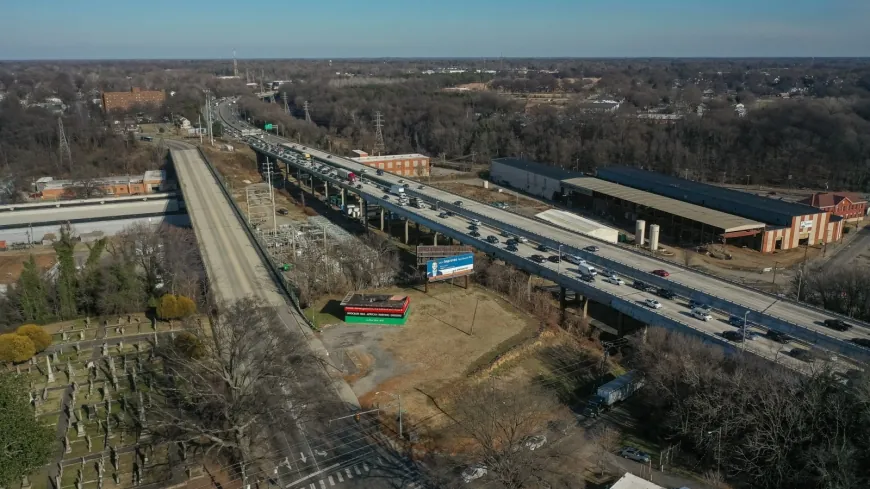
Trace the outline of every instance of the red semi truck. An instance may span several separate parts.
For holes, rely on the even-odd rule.
[[[352,172],[343,169],[339,169],[338,168],[337,173],[341,178],[345,178],[351,183],[355,183],[357,179],[357,176]]]

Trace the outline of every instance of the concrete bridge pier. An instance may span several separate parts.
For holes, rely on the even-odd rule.
[[[384,210],[382,207],[380,210],[380,230],[383,231],[384,231]]]
[[[438,246],[438,234],[440,234],[436,231],[437,232],[434,232],[433,240],[433,244],[434,246]]]
[[[404,228],[404,243],[407,245],[409,242],[409,220],[407,219],[403,222],[405,223]]]
[[[345,188],[341,188],[340,192],[341,198],[341,208],[344,209],[345,207]]]

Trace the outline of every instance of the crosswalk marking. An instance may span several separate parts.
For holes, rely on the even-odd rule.
[[[326,489],[326,485],[324,480],[321,479],[319,482],[321,489]]]
[[[341,474],[341,472],[337,472],[336,475],[338,479],[339,482],[343,482],[344,480]]]
[[[311,483],[310,485],[310,489],[316,489],[316,487],[314,483]]]
[[[331,487],[335,485],[335,483],[331,475],[327,477]]]
[[[361,472],[358,466],[355,465],[354,467],[354,471],[355,471],[357,475],[361,475]]]
[[[370,471],[370,468],[367,463],[363,463],[363,467],[366,472]]]
[[[353,476],[349,468],[345,468],[345,472],[347,476],[348,479],[352,479],[353,477]]]

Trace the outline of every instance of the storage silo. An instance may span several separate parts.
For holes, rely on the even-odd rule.
[[[644,220],[637,220],[636,222],[635,241],[635,245],[639,246],[643,246],[645,243],[645,228],[646,224]]]
[[[654,252],[658,250],[659,241],[660,229],[659,225],[654,224],[650,226],[650,250]]]

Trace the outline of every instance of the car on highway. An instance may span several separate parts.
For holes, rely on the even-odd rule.
[[[558,263],[561,261],[559,256],[557,255],[551,255],[547,258],[550,262],[554,263]]]
[[[476,238],[481,236],[481,235],[477,230],[473,230],[469,232],[469,235]]]
[[[447,213],[446,212],[442,212],[437,216],[443,219],[447,219],[445,218],[449,217]]]
[[[853,338],[849,341],[863,347],[870,348],[870,339],[864,338]]]
[[[586,282],[590,282],[590,283],[595,281],[595,276],[590,274],[584,273],[580,273],[579,277],[580,277],[581,280]]]
[[[599,247],[594,245],[592,245],[585,247],[584,250],[592,253],[596,253],[601,250],[600,249]]]
[[[811,363],[817,360],[822,360],[826,357],[822,353],[812,349],[793,348],[788,354],[794,358],[804,362]]]
[[[473,225],[469,225],[468,228],[469,229],[474,231],[479,230],[479,227],[477,225],[471,224]]]
[[[385,194],[383,197],[384,200],[388,200],[390,199],[390,195],[389,194]]]
[[[768,330],[765,334],[766,337],[771,340],[783,344],[787,344],[792,338],[788,335],[775,330]]]
[[[739,316],[730,316],[728,322],[731,326],[739,327],[743,327],[745,323],[744,318]]]
[[[544,435],[537,435],[528,437],[525,441],[524,445],[528,450],[533,451],[537,449],[542,447],[547,441],[547,437]]]
[[[568,262],[576,265],[585,264],[586,262],[585,260],[575,255],[567,254],[568,253],[563,253],[562,259]]]
[[[632,447],[625,447],[618,453],[621,457],[641,463],[648,464],[652,461],[650,455],[636,448]]]
[[[481,464],[476,464],[466,468],[466,469],[462,471],[461,476],[465,483],[469,483],[480,478],[485,476],[487,473],[487,467]]]
[[[669,289],[661,288],[659,288],[656,292],[657,295],[665,299],[672,300],[676,297],[675,293]]]
[[[543,252],[549,251],[549,249],[546,245],[542,244],[539,244],[536,249],[539,251],[545,251]]]
[[[481,225],[481,221],[478,219],[471,219],[470,222],[474,225],[478,226]]]
[[[453,202],[454,205],[462,207],[463,203],[461,200],[458,200]]]
[[[495,243],[499,243],[499,238],[496,236],[492,235],[488,235],[486,238],[486,240],[487,242],[495,244]]]
[[[644,301],[644,305],[650,308],[655,309],[660,309],[662,308],[662,304],[658,301],[650,298],[651,299],[645,299]]]
[[[356,187],[358,189],[362,189],[362,184],[360,183],[361,184],[357,184]]]
[[[423,190],[425,187],[424,185],[420,185],[416,188],[419,190]]]
[[[518,252],[519,249],[518,248],[515,244],[508,244],[506,248],[508,250],[506,251],[514,252]]]
[[[712,308],[708,305],[699,301],[692,299],[691,298],[688,302],[688,306],[690,309],[701,308],[710,309]]]
[[[544,263],[546,260],[544,256],[539,254],[534,254],[536,255],[531,255],[529,258],[537,263]]]
[[[620,285],[618,286],[624,285],[624,281],[618,277],[614,275],[610,275],[604,277],[603,281],[616,285]]]
[[[669,277],[669,272],[663,269],[657,269],[650,272],[653,274],[660,277]]]
[[[839,319],[828,319],[823,321],[823,326],[839,331],[847,331],[853,326]]]
[[[647,286],[647,284],[641,281],[637,280],[636,280],[632,283],[632,287],[639,290],[645,290]]]
[[[385,172],[381,169],[378,169],[376,172],[376,173],[378,176],[382,176],[384,173]]]
[[[502,237],[510,238],[511,236],[511,235],[508,231],[504,230],[502,230],[501,229],[500,234]]]
[[[527,243],[528,241],[529,240],[525,237],[521,236],[516,236],[517,241],[521,243]]]
[[[737,331],[726,331],[722,333],[722,337],[730,341],[742,343],[744,339],[743,334]]]
[[[511,238],[506,241],[506,244],[511,245],[517,245],[519,244],[517,240],[513,238]]]
[[[691,311],[691,316],[695,318],[706,322],[712,320],[712,316],[705,309],[696,308]]]

